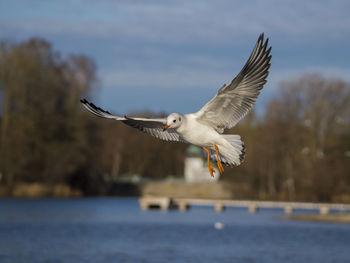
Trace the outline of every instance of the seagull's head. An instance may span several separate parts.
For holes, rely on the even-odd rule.
[[[165,126],[164,127],[163,131],[168,130],[166,129],[171,128],[175,129],[181,126],[184,116],[178,113],[171,113],[167,118],[167,122]]]

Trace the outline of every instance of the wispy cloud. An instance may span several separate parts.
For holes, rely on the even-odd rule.
[[[180,87],[203,89],[210,87],[218,87],[224,83],[225,77],[227,81],[231,81],[228,78],[229,74],[227,73],[214,72],[177,67],[167,71],[136,69],[127,69],[116,71],[101,72],[100,76],[106,86],[111,87],[125,87],[129,88],[132,87],[139,88],[145,86],[149,87],[150,86],[158,87],[164,89]]]
[[[245,39],[249,36],[258,34],[263,31],[288,37],[312,36],[317,39],[325,36],[329,38],[348,38],[350,26],[350,17],[348,13],[350,6],[349,1],[345,0],[329,1],[312,1],[302,2],[269,0],[271,1],[245,1],[120,1],[71,1],[71,5],[55,0],[55,7],[62,11],[49,16],[45,13],[51,10],[41,10],[41,5],[33,5],[28,7],[27,16],[16,17],[16,10],[12,10],[13,17],[7,15],[0,19],[2,27],[22,31],[36,32],[43,34],[69,34],[109,38],[114,37],[133,38],[160,43],[184,43],[204,40],[208,42],[236,41],[241,38]],[[2,13],[9,12],[8,8],[2,8]],[[43,8],[51,9],[42,2]]]
[[[113,105],[111,97],[125,96],[118,106],[124,110],[133,109],[135,105],[125,102],[137,91],[146,90],[142,95],[150,100],[151,109],[158,110],[167,106],[172,107],[166,96],[170,94],[175,98],[185,90],[190,93],[201,91],[204,98],[208,100],[222,84],[230,81],[239,71],[248,57],[259,34],[265,32],[273,46],[271,71],[266,88],[262,95],[271,94],[282,80],[296,78],[306,72],[318,72],[327,76],[336,76],[350,81],[350,63],[349,59],[350,33],[349,0],[309,1],[275,0],[231,1],[227,0],[209,1],[201,0],[187,1],[183,0],[169,1],[157,0],[143,1],[139,0],[133,1],[123,0],[115,1],[103,0],[46,1],[42,0],[32,1],[19,0],[0,2],[0,38],[22,40],[32,36],[48,38],[56,48],[67,53],[74,52],[86,54],[97,62],[102,86],[101,102]],[[186,96],[186,102],[197,107],[195,96]],[[167,104],[152,106],[167,100]],[[138,107],[144,102],[139,99]]]
[[[167,70],[150,70],[142,68],[131,68],[119,70],[108,70],[99,72],[104,85],[111,89],[121,89],[125,88],[130,89],[139,89],[144,86],[148,87],[161,88],[162,90],[178,88],[187,88],[199,90],[203,90],[207,89],[214,90],[220,88],[223,84],[228,83],[239,73],[239,71],[233,72],[231,70],[219,71],[210,71],[203,69],[194,69],[183,67],[177,67]],[[268,84],[269,88],[275,90],[279,85],[281,81],[297,79],[300,75],[315,73],[323,75],[328,78],[339,78],[344,80],[350,82],[350,69],[331,67],[311,67],[304,69],[293,69],[271,70],[268,79]]]

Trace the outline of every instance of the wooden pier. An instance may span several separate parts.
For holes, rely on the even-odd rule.
[[[350,204],[332,203],[323,203],[301,202],[293,202],[271,201],[238,200],[225,200],[203,199],[170,198],[168,197],[158,197],[146,196],[139,199],[140,208],[145,211],[153,208],[165,211],[171,209],[177,209],[181,211],[186,211],[192,206],[212,206],[216,212],[220,212],[224,211],[226,207],[247,207],[250,213],[256,213],[259,208],[277,208],[284,209],[285,214],[292,214],[294,209],[314,210],[315,209],[319,210],[320,214],[328,214],[330,210],[343,211],[350,211]]]

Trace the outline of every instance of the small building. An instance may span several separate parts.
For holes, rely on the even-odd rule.
[[[190,145],[187,149],[185,155],[184,169],[184,173],[185,181],[189,183],[212,183],[218,181],[220,174],[216,166],[212,161],[212,164],[215,170],[215,174],[214,177],[211,177],[207,165],[207,159],[203,157],[203,150],[199,147],[194,145]]]

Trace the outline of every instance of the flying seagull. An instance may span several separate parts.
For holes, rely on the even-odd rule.
[[[188,114],[172,113],[166,118],[137,118],[126,116],[123,117],[112,114],[96,106],[85,99],[81,99],[81,102],[88,111],[97,116],[104,118],[120,121],[134,128],[138,129],[159,139],[167,141],[174,141],[190,143],[204,148],[207,154],[208,169],[212,177],[215,171],[210,162],[210,160],[216,161],[221,174],[224,170],[222,164],[230,166],[236,166],[242,163],[245,153],[245,146],[239,135],[223,134],[224,130],[234,127],[250,110],[253,106],[262,88],[266,81],[269,71],[271,55],[270,56],[271,47],[268,48],[268,38],[264,43],[264,34],[261,34],[248,60],[238,75],[233,79],[229,85],[223,85],[216,95],[205,105],[198,112]]]

